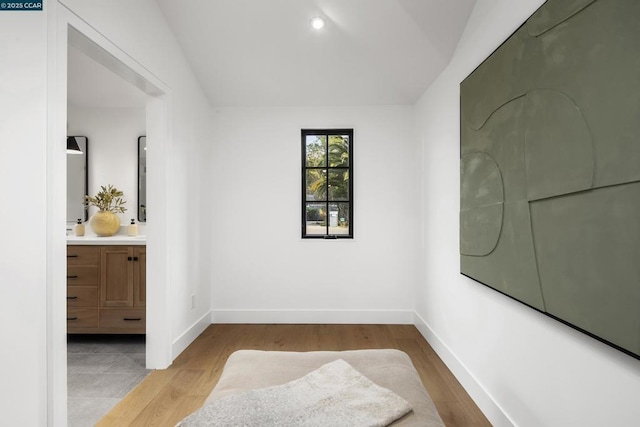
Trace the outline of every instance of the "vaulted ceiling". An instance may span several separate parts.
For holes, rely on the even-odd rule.
[[[212,106],[283,106],[412,105],[449,62],[476,0],[156,0]],[[69,60],[69,102],[76,105],[113,106],[142,105],[140,94],[131,86],[81,54],[70,49]],[[321,31],[312,30],[310,20],[317,16],[324,18],[326,25]]]
[[[281,106],[413,104],[449,62],[476,0],[161,0],[157,1],[212,105],[217,106]],[[324,18],[327,24],[320,32],[311,29],[310,20],[317,16]]]

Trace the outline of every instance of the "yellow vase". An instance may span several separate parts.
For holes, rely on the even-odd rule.
[[[90,226],[97,236],[102,237],[106,237],[111,236],[115,234],[119,231],[120,227],[120,222],[119,218],[115,213],[108,211],[99,211],[95,214],[94,214],[90,220]]]

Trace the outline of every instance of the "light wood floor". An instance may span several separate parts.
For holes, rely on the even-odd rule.
[[[408,325],[258,325],[216,324],[209,327],[180,355],[168,369],[154,371],[136,388],[131,392],[99,422],[97,426],[173,426],[181,419],[201,406],[218,380],[224,365],[229,355],[238,349],[252,349],[290,351],[345,350],[376,348],[397,348],[409,354],[440,414],[447,426],[487,426],[491,425],[465,391],[414,326]]]

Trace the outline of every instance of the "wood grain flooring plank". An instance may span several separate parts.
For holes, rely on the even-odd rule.
[[[374,348],[395,348],[406,352],[411,358],[414,365],[447,426],[484,427],[491,425],[436,353],[413,325],[330,325],[216,324],[210,326],[165,370],[154,371],[99,422],[98,427],[119,426],[163,426],[173,427],[181,419],[200,407],[219,379],[227,359],[235,350],[250,349],[274,351],[337,351]]]

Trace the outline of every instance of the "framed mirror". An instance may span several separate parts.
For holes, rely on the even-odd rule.
[[[88,209],[83,205],[84,197],[88,191],[88,138],[85,136],[68,136],[67,141],[67,222],[75,222],[80,218],[83,222],[88,220]]]
[[[146,222],[146,163],[146,151],[147,149],[146,136],[140,136],[138,139],[138,203],[137,207],[138,213],[138,222]]]

